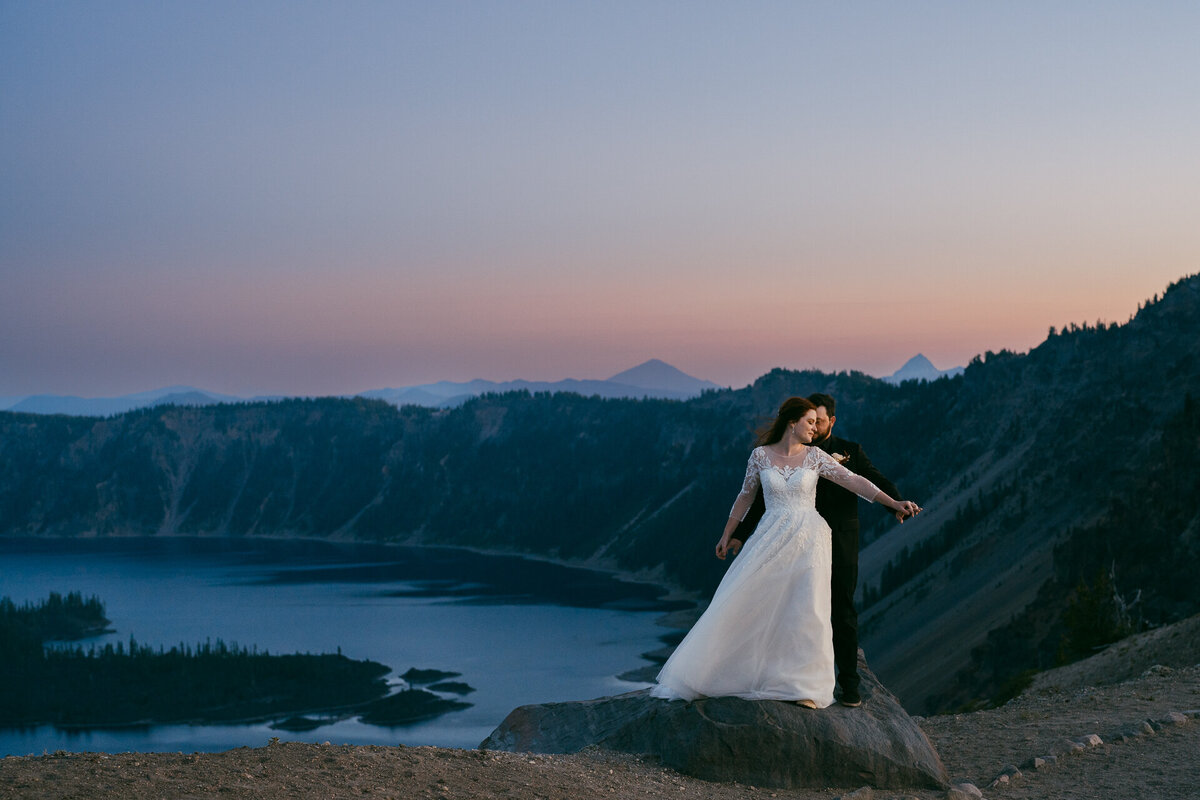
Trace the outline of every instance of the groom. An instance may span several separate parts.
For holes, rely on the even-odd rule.
[[[833,643],[842,706],[856,707],[862,705],[859,690],[860,678],[857,671],[857,613],[853,603],[858,574],[858,546],[859,532],[857,495],[826,479],[821,479],[817,486],[816,509],[832,529],[832,563],[831,596]],[[849,470],[869,480],[894,499],[903,499],[896,487],[874,467],[859,444],[832,435],[836,405],[834,397],[817,392],[806,398],[816,406],[817,419],[812,444],[831,455]],[[742,544],[753,532],[765,510],[761,486],[755,501],[732,536],[729,549],[736,554]],[[901,522],[905,518],[898,513],[897,517]]]

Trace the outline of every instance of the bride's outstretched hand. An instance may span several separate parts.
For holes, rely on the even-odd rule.
[[[914,502],[910,501],[899,501],[895,509],[895,517],[902,524],[907,518],[914,517],[920,513],[923,509]]]

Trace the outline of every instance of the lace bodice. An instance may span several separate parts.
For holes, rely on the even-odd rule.
[[[742,488],[733,505],[729,516],[742,520],[755,499],[758,488],[762,487],[767,510],[777,507],[810,508],[815,506],[816,487],[820,478],[826,478],[872,502],[882,493],[875,484],[843,467],[828,454],[816,447],[809,446],[803,454],[793,457],[782,456],[766,447],[755,447],[750,456]]]

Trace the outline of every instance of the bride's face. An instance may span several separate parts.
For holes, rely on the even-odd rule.
[[[809,410],[798,420],[793,428],[793,433],[799,441],[806,444],[811,442],[814,435],[816,423],[816,414],[815,410]]]

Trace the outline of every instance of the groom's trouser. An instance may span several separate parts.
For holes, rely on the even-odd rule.
[[[858,657],[857,616],[854,604],[858,570],[858,544],[859,532],[858,521],[833,527],[832,535],[831,616],[835,662],[838,672],[838,683],[844,692],[858,690],[860,680],[857,670]]]

